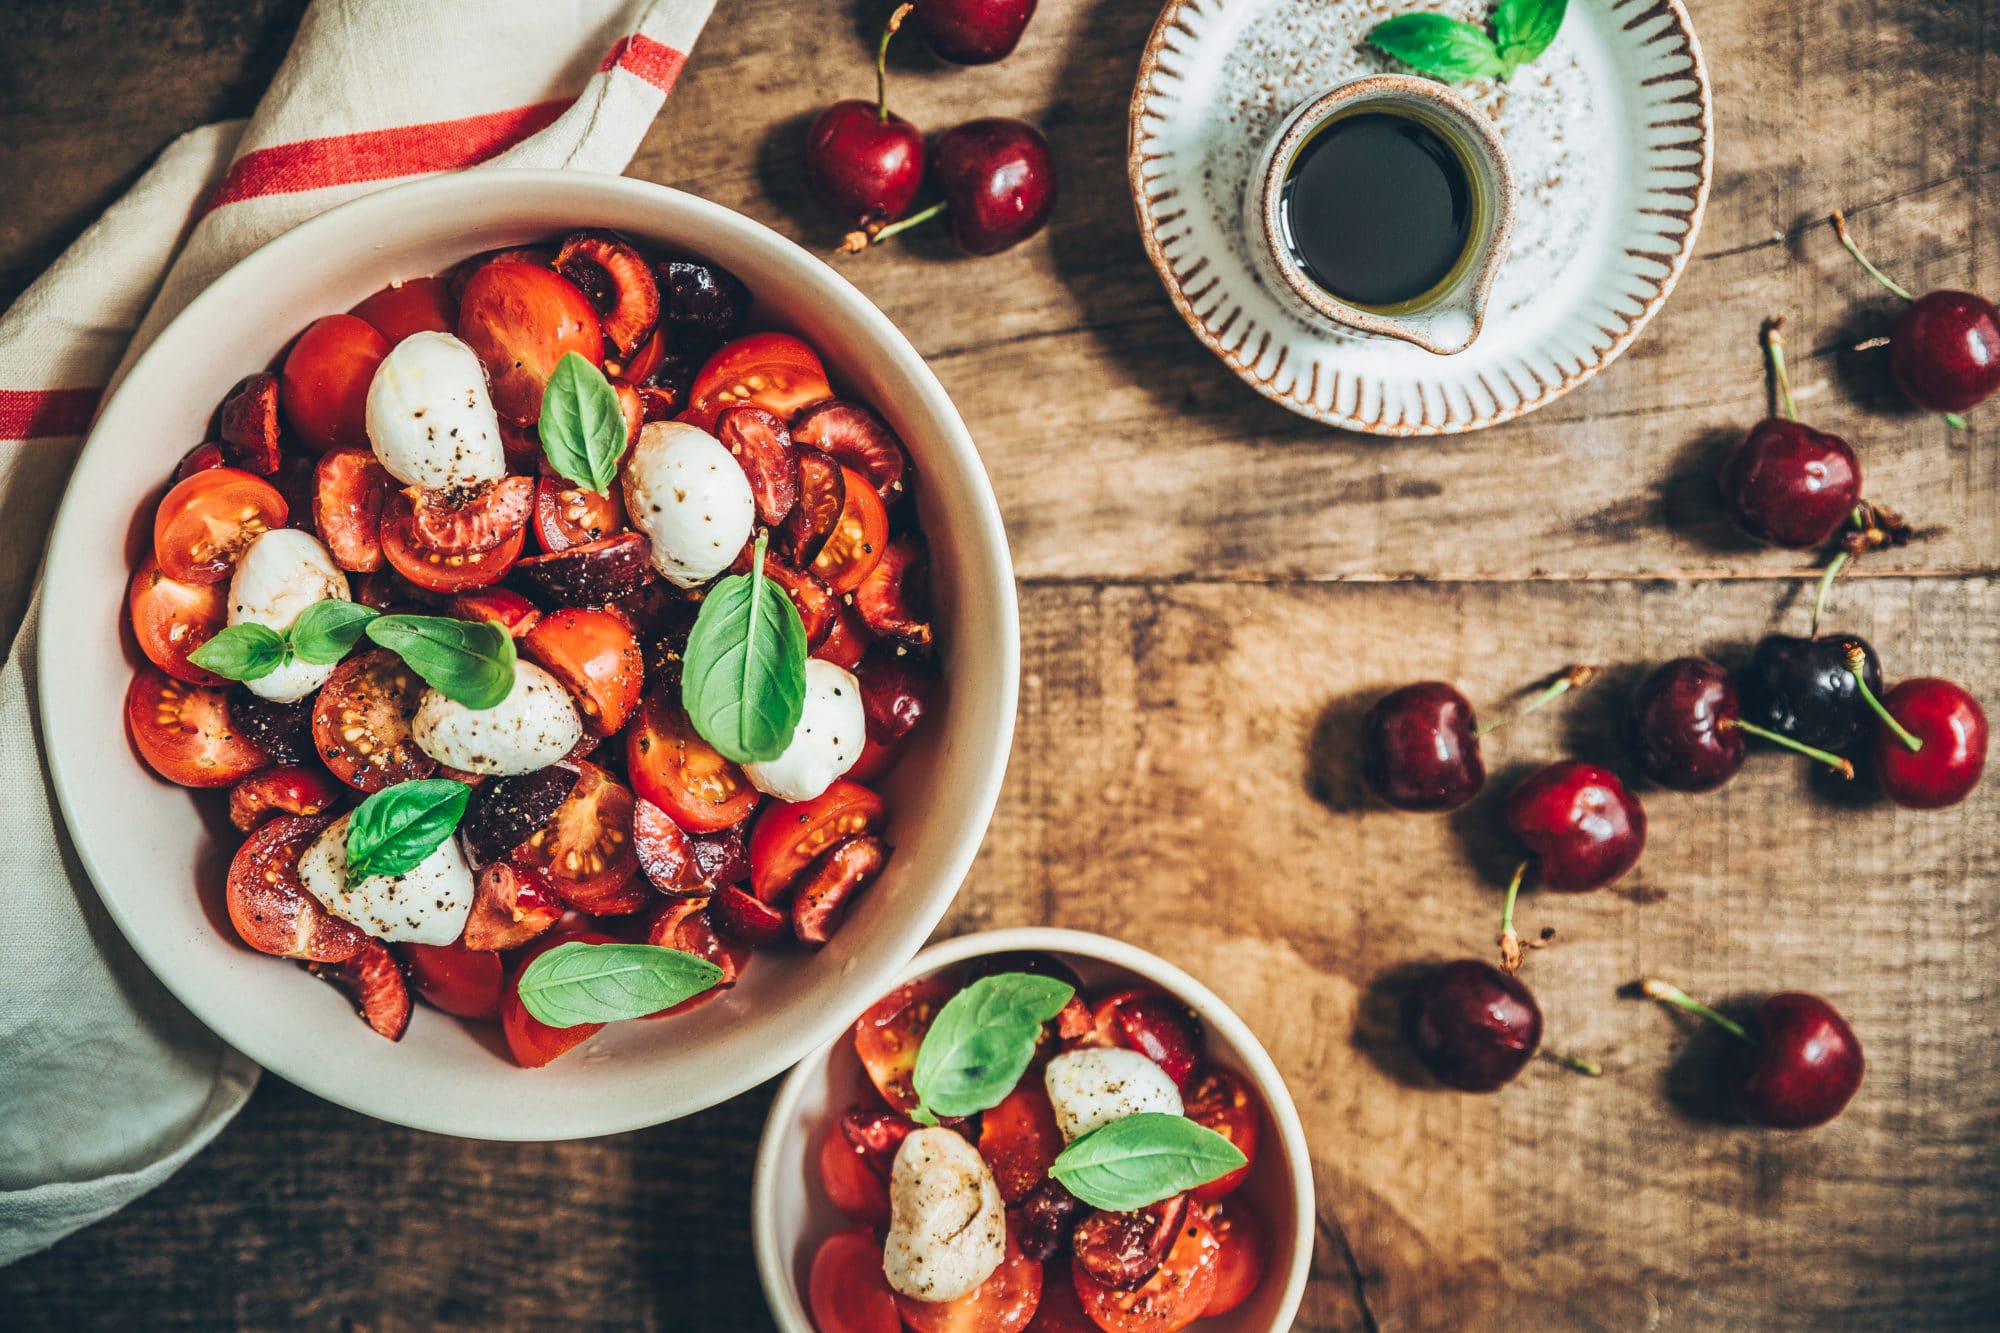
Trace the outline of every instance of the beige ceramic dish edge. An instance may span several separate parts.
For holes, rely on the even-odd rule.
[[[1256,391],[1294,412],[1334,427],[1393,437],[1455,434],[1503,424],[1542,407],[1593,377],[1620,356],[1670,296],[1694,250],[1710,189],[1714,162],[1712,101],[1706,63],[1683,0],[1611,0],[1609,19],[1629,31],[1662,17],[1666,23],[1644,43],[1669,42],[1673,58],[1687,60],[1692,93],[1663,100],[1645,129],[1656,134],[1686,129],[1688,137],[1654,144],[1653,148],[1696,149],[1699,157],[1693,186],[1656,188],[1680,202],[1641,210],[1682,227],[1677,239],[1658,231],[1646,239],[1670,247],[1661,251],[1628,247],[1627,256],[1663,265],[1662,276],[1633,275],[1651,292],[1633,297],[1638,308],[1613,326],[1595,330],[1604,340],[1573,366],[1553,364],[1547,373],[1525,365],[1526,389],[1504,376],[1515,402],[1482,380],[1488,408],[1467,394],[1471,413],[1461,416],[1445,394],[1435,406],[1426,393],[1420,419],[1363,413],[1366,396],[1358,392],[1351,411],[1339,411],[1339,369],[1326,366],[1334,387],[1323,391],[1323,355],[1303,371],[1290,353],[1302,339],[1281,333],[1276,365],[1266,365],[1274,331],[1260,328],[1228,294],[1213,296],[1224,270],[1200,253],[1170,253],[1178,238],[1162,231],[1197,204],[1157,189],[1159,157],[1144,122],[1156,99],[1167,99],[1172,72],[1161,63],[1180,44],[1198,39],[1187,17],[1224,9],[1233,0],[1166,0],[1143,49],[1128,114],[1128,179],[1143,245],[1172,302],[1197,338]]]
[[[1135,978],[1158,986],[1189,1004],[1203,1024],[1208,1053],[1217,1064],[1249,1079],[1269,1112],[1257,1161],[1239,1194],[1256,1203],[1269,1232],[1270,1258],[1264,1279],[1250,1300],[1228,1315],[1197,1321],[1191,1333],[1273,1333],[1291,1328],[1309,1278],[1315,1230],[1315,1196],[1309,1151],[1295,1105],[1273,1061],[1247,1025],[1208,988],[1176,966],[1142,949],[1102,935],[1054,928],[1032,927],[980,932],[940,942],[921,952],[899,978],[899,984],[984,955],[1032,950],[1057,955],[1074,967],[1088,987],[1128,983]],[[780,1087],[761,1137],[753,1184],[753,1241],[760,1278],[775,1320],[784,1333],[816,1333],[802,1292],[818,1241],[848,1223],[826,1202],[816,1182],[817,1147],[829,1120],[848,1104],[861,1071],[849,1044],[839,1038],[801,1061]]]
[[[363,1113],[435,1132],[508,1140],[566,1139],[644,1127],[716,1104],[784,1070],[887,988],[945,911],[976,854],[999,793],[1015,719],[1019,628],[1011,564],[996,502],[971,437],[935,376],[889,319],[824,263],[760,224],[695,197],[637,180],[573,172],[493,172],[442,177],[379,192],[333,210],[270,243],[221,277],[161,334],[104,408],[79,461],[50,542],[39,653],[41,719],[53,782],[78,853],[125,938],[175,995],[230,1044],[292,1082]],[[125,737],[122,702],[139,656],[121,630],[130,554],[147,543],[158,489],[183,450],[200,440],[214,405],[241,375],[264,365],[313,317],[344,310],[389,281],[435,272],[474,252],[543,238],[582,226],[613,226],[652,243],[702,254],[736,272],[754,292],[753,324],[797,331],[821,352],[836,383],[881,411],[912,451],[937,594],[947,699],[888,785],[895,857],[833,941],[817,954],[769,950],[729,995],[675,1020],[618,1024],[544,1070],[517,1069],[498,1033],[422,1007],[400,1044],[374,1035],[332,987],[237,942],[222,905],[222,883],[236,839],[226,822],[144,768]]]

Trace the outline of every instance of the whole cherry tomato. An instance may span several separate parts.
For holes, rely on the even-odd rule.
[[[280,406],[297,436],[309,448],[319,451],[341,445],[366,445],[365,410],[368,391],[377,368],[390,350],[390,343],[373,325],[352,315],[336,314],[317,320],[302,333],[285,357],[280,378]]]
[[[599,316],[582,290],[551,269],[504,260],[480,266],[466,285],[458,316],[457,335],[480,356],[489,376],[493,404],[502,419],[523,427],[538,421],[547,380],[564,354],[575,352],[596,366],[602,366],[604,345]]]

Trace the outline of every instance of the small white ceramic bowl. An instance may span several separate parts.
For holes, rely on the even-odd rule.
[[[1098,934],[1050,928],[1017,928],[976,933],[937,943],[916,956],[896,984],[929,975],[976,957],[1021,951],[1049,953],[1074,969],[1090,993],[1143,983],[1158,987],[1189,1005],[1202,1022],[1207,1060],[1245,1079],[1261,1097],[1269,1112],[1252,1171],[1235,1195],[1256,1207],[1269,1232],[1269,1264],[1258,1290],[1234,1312],[1192,1324],[1193,1333],[1274,1333],[1291,1328],[1309,1276],[1314,1234],[1314,1193],[1309,1154],[1298,1113],[1278,1070],[1253,1033],[1213,992],[1179,968],[1139,948]],[[816,1333],[804,1295],[815,1249],[826,1236],[850,1224],[825,1197],[818,1175],[818,1146],[829,1122],[850,1104],[863,1071],[844,1030],[838,1040],[802,1060],[780,1087],[761,1138],[753,1185],[753,1241],[761,1281],[774,1318],[783,1333]]]
[[[119,928],[170,990],[231,1045],[290,1081],[362,1113],[436,1132],[491,1139],[560,1140],[639,1128],[709,1107],[769,1078],[830,1039],[846,1020],[888,988],[947,908],[979,848],[1001,784],[1016,712],[1019,626],[1011,564],[996,502],[972,440],[936,378],[892,322],[829,266],[764,226],[714,204],[646,182],[579,172],[492,171],[441,177],[384,191],[341,206],[280,237],[223,275],[159,336],[107,403],[77,465],[49,550],[39,650],[40,708],[51,775],[77,851]],[[153,507],[179,455],[201,440],[214,406],[242,375],[266,365],[311,319],[347,309],[390,281],[438,272],[472,254],[595,226],[619,229],[655,246],[698,253],[731,269],[753,292],[752,325],[792,330],[820,351],[837,386],[875,407],[913,455],[922,523],[930,546],[946,697],[886,786],[895,856],[823,951],[765,950],[726,997],[675,1020],[618,1024],[543,1070],[520,1070],[509,1059],[498,1031],[424,1009],[399,1044],[375,1035],[332,987],[238,942],[221,903],[234,834],[189,794],[154,777],[128,744],[121,713],[138,654],[121,627],[132,556],[149,542]]]

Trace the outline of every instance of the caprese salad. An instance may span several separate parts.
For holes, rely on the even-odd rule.
[[[826,1127],[818,1146],[818,1176],[827,1199],[855,1224],[822,1239],[809,1269],[808,1304],[819,1333],[1165,1333],[1241,1306],[1262,1281],[1269,1247],[1263,1220],[1235,1191],[1252,1171],[1266,1115],[1250,1084],[1204,1059],[1199,1021],[1184,1005],[1155,988],[1120,988],[1087,1000],[1073,971],[1054,958],[1037,954],[982,958],[955,979],[938,974],[901,986],[861,1015],[851,1045],[866,1075],[854,1104]]]
[[[647,254],[623,235],[582,230],[552,244],[481,254],[440,275],[403,281],[309,325],[267,370],[247,376],[220,405],[210,434],[175,467],[127,596],[129,623],[144,658],[125,703],[134,748],[159,775],[188,787],[228,789],[229,819],[245,835],[224,886],[229,917],[242,941],[349,987],[374,1030],[399,1039],[418,996],[454,1016],[500,1023],[520,1065],[542,1066],[616,1019],[680,1013],[731,986],[759,947],[825,944],[890,854],[878,781],[936,698],[924,546],[904,446],[869,406],[838,395],[814,349],[783,331],[744,332],[751,295],[731,273],[698,257]]]

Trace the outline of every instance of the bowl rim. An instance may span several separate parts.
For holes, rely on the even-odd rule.
[[[906,370],[926,411],[939,422],[938,449],[962,473],[972,528],[968,545],[992,568],[974,578],[990,593],[995,642],[980,648],[997,656],[994,743],[962,796],[936,882],[884,936],[893,946],[851,959],[838,984],[867,994],[888,988],[953,902],[983,843],[1000,796],[1018,713],[1020,639],[1017,590],[1005,528],[984,462],[960,414],[928,362],[874,302],[818,256],[754,218],[672,187],[623,176],[568,170],[458,172],[392,186],[334,206],[272,239],[224,271],[168,323],[122,375],[102,406],[71,470],[44,554],[43,583],[80,542],[103,540],[101,510],[78,483],[113,437],[144,429],[144,409],[134,391],[185,354],[177,344],[232,309],[261,307],[258,282],[294,256],[321,244],[348,251],[343,234],[393,234],[399,219],[415,207],[438,209],[549,190],[566,193],[579,209],[607,206],[672,208],[688,231],[732,231],[807,269],[853,306],[856,342],[879,346]],[[349,1110],[424,1131],[495,1141],[561,1141],[643,1129],[722,1103],[784,1071],[845,1026],[836,1005],[817,1015],[802,1005],[789,1040],[768,1043],[767,1054],[710,1065],[698,1099],[661,1111],[634,1098],[622,1113],[605,1113],[606,1102],[572,1098],[560,1110],[498,1104],[478,1123],[446,1119],[399,1079],[386,1088],[335,1086],[316,1076],[312,1041],[254,1041],[225,1004],[188,986],[169,942],[155,940],[132,908],[133,894],[105,890],[118,880],[100,854],[100,843],[78,834],[92,800],[92,770],[78,741],[85,709],[111,707],[123,719],[124,703],[87,697],[64,673],[56,624],[91,616],[103,608],[62,609],[59,600],[44,603],[36,651],[36,710],[48,775],[67,836],[100,901],[131,948],[175,998],[223,1041],[277,1075]]]
[[[1296,1205],[1293,1248],[1285,1287],[1271,1331],[1291,1328],[1310,1276],[1316,1229],[1316,1200],[1310,1153],[1303,1127],[1287,1084],[1260,1040],[1242,1019],[1207,986],[1179,967],[1144,949],[1106,935],[1064,928],[1035,926],[980,931],[940,941],[920,951],[892,983],[896,986],[973,958],[998,953],[1033,951],[1082,956],[1136,973],[1190,1004],[1206,1026],[1221,1032],[1240,1055],[1267,1108],[1293,1182]],[[815,1327],[798,1291],[773,1196],[787,1128],[803,1096],[845,1035],[844,1031],[798,1061],[779,1088],[760,1136],[752,1183],[752,1237],[759,1278],[774,1319],[786,1333],[815,1333]]]

